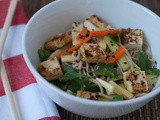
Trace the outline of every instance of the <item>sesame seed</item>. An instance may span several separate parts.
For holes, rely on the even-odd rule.
[[[157,61],[155,61],[155,64],[157,64]]]

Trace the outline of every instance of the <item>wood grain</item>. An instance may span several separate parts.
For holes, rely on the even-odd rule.
[[[93,119],[77,115],[70,112],[64,109],[59,106],[58,107],[59,112],[62,120],[160,120],[160,95],[157,96],[157,97],[140,109],[133,112],[129,114],[115,118],[105,119]],[[37,10],[38,10],[45,5],[55,0],[22,0],[23,5],[28,16],[29,19]],[[154,12],[158,15],[160,16],[160,0],[132,0],[148,8]]]

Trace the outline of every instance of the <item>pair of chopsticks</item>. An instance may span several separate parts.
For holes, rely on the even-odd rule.
[[[15,10],[15,9],[17,5],[18,0],[11,0],[7,15],[2,31],[0,38],[0,69],[2,81],[3,85],[6,95],[8,102],[12,117],[13,120],[19,120],[18,112],[17,112],[14,100],[12,94],[12,93],[9,82],[6,72],[2,58],[2,54],[4,47],[5,42],[7,37],[8,31],[11,24],[12,20]]]

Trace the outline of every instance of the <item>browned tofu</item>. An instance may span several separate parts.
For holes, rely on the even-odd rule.
[[[85,43],[81,46],[80,51],[81,53],[83,58],[81,59],[84,61],[88,63],[101,63],[105,62],[106,58],[106,56],[102,48],[100,48],[100,46],[96,44],[89,43]]]
[[[144,71],[134,71],[132,72],[124,72],[123,74],[123,78],[125,86],[129,92],[134,93],[138,93],[147,92],[148,90],[148,86],[145,73]]]
[[[80,90],[78,91],[77,92],[76,96],[80,96],[79,97],[93,100],[98,100],[99,96],[99,95],[100,94],[91,92],[85,91]]]
[[[44,45],[45,49],[50,50],[55,50],[61,48],[68,43],[72,41],[71,33],[69,32],[65,32],[67,33],[62,33],[57,35],[53,37],[53,39],[46,42],[45,43]]]
[[[72,44],[75,45],[79,43],[79,40],[76,39],[79,34],[82,30],[83,28],[83,24],[78,22],[74,22],[72,25],[72,34],[71,32],[72,36]]]
[[[46,80],[51,81],[57,79],[63,74],[60,66],[59,62],[55,56],[53,59],[50,59],[43,62],[38,65],[38,71]]]
[[[127,28],[129,29],[123,29],[122,32],[122,37],[124,42],[124,46],[128,49],[140,49],[141,50],[142,49],[143,41],[143,34],[142,30],[138,29],[133,29]]]
[[[111,28],[111,26],[102,21],[102,20],[95,15],[93,15],[91,16],[85,20],[84,24],[85,28],[86,26],[89,31],[95,30],[99,30],[102,29],[100,30],[105,29],[106,30]]]

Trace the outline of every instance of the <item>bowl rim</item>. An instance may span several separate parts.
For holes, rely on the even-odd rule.
[[[147,99],[155,97],[159,92],[160,94],[160,87],[156,88],[155,90],[150,92],[143,96],[137,98],[129,99],[131,100],[117,101],[100,101],[90,100],[82,98],[69,94],[57,87],[58,86],[53,85],[47,81],[41,76],[40,75],[35,68],[34,68],[29,59],[26,51],[25,40],[28,28],[29,28],[31,23],[33,22],[35,18],[45,11],[47,9],[54,6],[55,5],[65,1],[66,0],[58,0],[53,2],[52,2],[42,8],[34,14],[28,22],[26,26],[23,34],[22,43],[22,51],[24,58],[25,61],[28,67],[32,73],[33,75],[34,73],[35,79],[36,79],[40,80],[43,84],[52,90],[58,93],[58,95],[63,96],[64,96],[68,99],[72,101],[74,101],[88,105],[103,106],[119,106],[128,105],[144,101]],[[147,8],[133,1],[129,0],[121,0],[122,1],[129,2],[127,3],[132,4],[140,9],[141,9],[149,14],[156,19],[158,19],[160,22],[160,17],[156,14]],[[121,1],[120,0],[116,0],[119,1]]]

